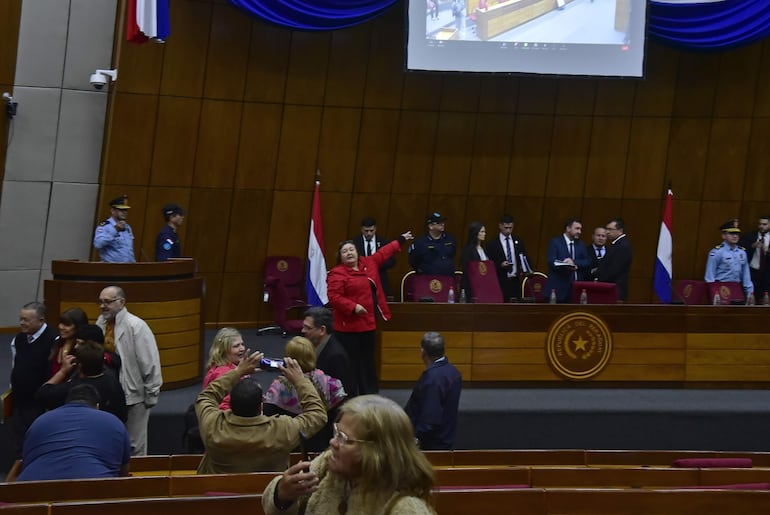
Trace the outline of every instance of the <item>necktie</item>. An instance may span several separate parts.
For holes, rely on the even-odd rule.
[[[602,256],[602,249],[601,247],[596,249],[596,254],[597,258],[601,258]]]
[[[508,277],[512,277],[516,272],[516,263],[513,256],[511,245],[510,236],[506,236],[506,253],[507,261],[510,263],[511,267],[510,271],[508,273]]]
[[[32,343],[34,340],[34,336],[30,334],[28,334],[27,337],[27,341],[28,343]]]
[[[368,240],[367,243],[367,256],[371,256],[372,255],[372,251],[371,240]]]
[[[767,246],[766,239],[767,235],[761,235],[761,240],[762,246],[760,249],[756,249],[760,252],[759,259],[759,270],[764,272],[766,265],[766,254],[764,250]]]
[[[574,242],[570,240],[569,245],[569,249],[570,257],[574,263],[575,256],[574,251]],[[578,279],[577,278],[577,273],[576,271],[572,273],[573,279],[574,280]]]
[[[104,349],[111,352],[115,352],[114,329],[114,321],[110,321],[106,323],[105,330],[105,334]]]

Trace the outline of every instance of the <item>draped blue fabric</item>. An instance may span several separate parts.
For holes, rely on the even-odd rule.
[[[712,3],[672,4],[661,1],[649,0],[649,36],[667,43],[691,49],[714,50],[725,49],[749,44],[770,35],[770,0],[729,0]],[[229,0],[231,4],[269,22],[292,29],[309,30],[332,30],[352,26],[375,18],[394,5],[399,0]]]

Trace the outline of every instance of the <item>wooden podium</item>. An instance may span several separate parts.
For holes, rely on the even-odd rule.
[[[153,262],[116,264],[112,263],[71,261],[52,261],[51,267],[53,279],[45,281],[44,296],[49,315],[49,323],[55,323],[60,313],[68,308],[79,307],[86,312],[91,323],[95,322],[100,312],[97,300],[102,289],[111,285],[120,286],[126,292],[128,310],[146,321],[155,335],[162,365],[163,389],[167,390],[190,385],[199,381],[202,373],[204,333],[202,316],[204,285],[203,279],[195,276],[196,265],[194,259],[174,259],[164,262]]]

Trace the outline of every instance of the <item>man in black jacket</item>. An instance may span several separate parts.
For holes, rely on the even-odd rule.
[[[629,275],[632,259],[632,248],[625,232],[625,224],[622,218],[617,218],[609,221],[606,225],[607,240],[612,242],[607,247],[607,254],[600,260],[596,276],[599,281],[615,283],[618,291],[618,298],[622,301],[626,301],[628,294],[628,283]]]
[[[342,383],[349,397],[354,396],[351,387],[354,383],[349,357],[342,345],[337,341],[332,332],[333,319],[331,310],[321,307],[313,307],[305,311],[302,331],[302,335],[313,344],[316,354],[316,367],[332,377],[339,379]]]
[[[35,398],[36,391],[48,379],[50,371],[49,356],[58,332],[46,324],[46,307],[41,302],[29,302],[20,309],[19,322],[21,332],[17,334],[11,342],[12,356],[11,386],[13,393],[13,407],[11,422],[15,458],[21,458],[24,435],[31,424],[43,411],[43,407]]]

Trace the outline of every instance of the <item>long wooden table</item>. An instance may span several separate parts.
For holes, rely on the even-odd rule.
[[[424,367],[419,358],[419,341],[426,331],[440,331],[446,340],[448,358],[460,369],[466,384],[513,386],[580,383],[620,386],[743,387],[770,388],[770,336],[767,329],[770,318],[770,306],[748,306],[631,305],[463,304],[403,303],[390,305],[393,320],[380,324],[380,380],[386,384],[416,381]]]

